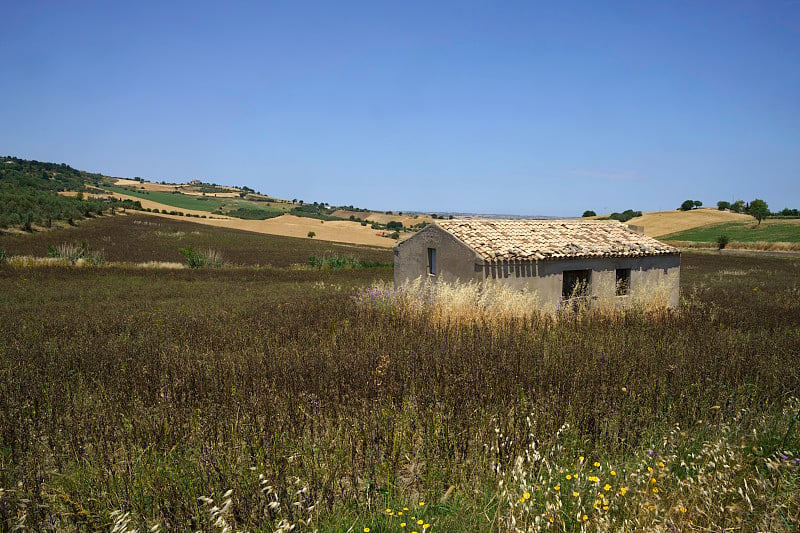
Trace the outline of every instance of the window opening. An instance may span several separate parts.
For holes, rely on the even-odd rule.
[[[591,270],[571,270],[563,272],[562,293],[562,299],[567,300],[577,298],[584,298],[588,296],[589,292],[591,277]]]
[[[428,275],[437,275],[436,254],[436,248],[428,248]]]
[[[616,269],[616,296],[622,296],[630,294],[631,278],[631,269]]]

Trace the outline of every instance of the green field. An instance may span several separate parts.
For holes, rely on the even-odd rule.
[[[258,209],[272,216],[278,216],[287,211],[276,207],[266,205],[262,202],[252,202],[236,198],[216,198],[212,196],[198,196],[164,192],[138,190],[131,188],[112,185],[103,186],[110,191],[160,203],[177,208],[211,212],[220,210],[225,213],[240,208]]]
[[[759,225],[755,222],[734,222],[704,226],[659,237],[660,240],[671,241],[715,242],[719,236],[726,235],[731,241],[744,242],[790,242],[795,243],[800,242],[800,224],[798,220],[784,221],[766,219]]]
[[[178,246],[211,246],[240,267],[182,270],[136,268],[130,265],[96,267],[0,267],[0,530],[11,530],[20,523],[33,531],[105,531],[124,518],[140,532],[159,525],[161,531],[277,531],[284,520],[298,531],[497,531],[530,530],[575,531],[795,531],[800,519],[800,401],[800,294],[800,258],[683,253],[680,310],[521,316],[512,321],[431,322],[426,305],[399,307],[377,289],[362,289],[392,279],[392,269],[302,270],[290,265],[333,254],[390,262],[392,252],[207,228],[192,223],[129,215],[88,220],[75,229],[20,236],[0,236],[0,245],[12,254],[43,253],[48,243],[85,239],[115,261],[179,260]]]

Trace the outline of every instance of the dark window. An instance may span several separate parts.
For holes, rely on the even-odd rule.
[[[562,294],[563,300],[586,297],[589,295],[589,291],[591,278],[591,270],[572,270],[563,272]]]
[[[437,275],[436,254],[436,248],[428,248],[428,275]]]
[[[630,293],[631,273],[631,269],[616,269],[616,295],[619,296],[627,295]]]

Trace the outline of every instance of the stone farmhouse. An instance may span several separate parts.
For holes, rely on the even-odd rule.
[[[577,220],[509,220],[476,218],[438,221],[394,246],[394,273],[396,286],[420,277],[433,281],[473,281],[498,280],[520,290],[535,291],[542,305],[561,305],[576,298],[587,299],[610,298],[622,305],[626,304],[634,291],[647,296],[647,291],[657,289],[673,308],[678,305],[680,265],[680,252],[617,221]]]

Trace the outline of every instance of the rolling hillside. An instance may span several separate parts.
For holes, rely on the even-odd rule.
[[[643,226],[646,235],[657,238],[678,232],[709,225],[732,222],[746,223],[756,221],[753,217],[749,215],[716,210],[712,208],[702,208],[689,211],[675,210],[643,213],[643,216],[631,219],[627,224]]]

